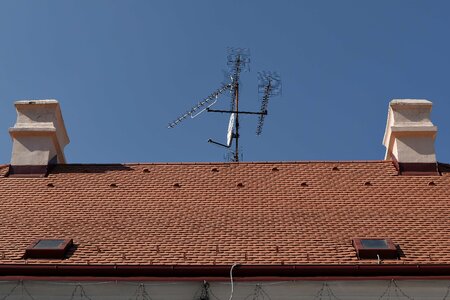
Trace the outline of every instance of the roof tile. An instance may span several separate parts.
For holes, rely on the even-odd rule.
[[[355,264],[378,263],[371,260],[358,260],[352,244],[352,237],[388,237],[398,244],[404,254],[399,261],[388,261],[395,264],[450,263],[449,223],[450,175],[444,172],[442,176],[399,176],[391,161],[366,161],[361,162],[286,162],[264,163],[185,163],[100,165],[90,164],[57,165],[46,178],[21,178],[7,177],[8,166],[0,166],[0,263],[9,264],[25,263],[23,256],[26,247],[37,238],[72,238],[77,248],[64,260],[49,260],[27,259],[26,263],[102,264],[212,265],[231,264],[237,262],[260,265],[282,264]]]

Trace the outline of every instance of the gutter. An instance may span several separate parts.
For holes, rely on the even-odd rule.
[[[219,280],[229,278],[231,265],[208,265],[204,266],[170,265],[71,265],[49,264],[29,264],[25,265],[11,264],[0,264],[0,278],[23,276],[37,279],[47,277],[58,277],[121,278],[125,279],[130,277],[166,279],[180,278],[186,280],[209,278]],[[439,277],[450,278],[450,264],[427,265],[240,265],[234,268],[232,276],[238,280],[250,277],[265,280],[276,277],[276,278],[289,280],[293,278],[299,279],[306,278],[312,279],[317,278],[359,278],[363,277],[371,279],[399,277],[429,279]]]

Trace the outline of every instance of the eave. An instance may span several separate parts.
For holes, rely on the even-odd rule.
[[[87,265],[35,264],[31,265],[5,264],[0,266],[0,276],[5,279],[28,277],[37,280],[49,280],[49,278],[57,278],[61,280],[69,280],[75,278],[83,280],[132,280],[138,278],[142,280],[206,280],[229,280],[231,266],[227,265],[214,266],[210,265],[198,265],[194,266],[182,265]],[[450,264],[422,265],[386,265],[240,265],[233,269],[233,277],[237,280],[274,280],[274,278],[286,280],[349,280],[398,278],[411,279],[450,279]]]

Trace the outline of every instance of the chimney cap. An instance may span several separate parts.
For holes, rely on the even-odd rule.
[[[53,99],[44,99],[42,100],[21,100],[15,101],[15,106],[20,105],[31,105],[35,104],[39,105],[46,104],[59,104],[59,102],[57,100]]]
[[[428,100],[424,99],[394,99],[390,101],[390,107],[400,106],[404,105],[411,106],[432,106],[432,102]]]
[[[396,135],[406,133],[409,135],[421,132],[432,135],[434,139],[438,128],[431,123],[430,115],[432,107],[432,102],[424,99],[393,99],[389,104],[385,133],[383,139],[383,145],[386,145],[387,150],[385,159],[389,159],[388,151],[392,148],[394,141],[391,139]]]
[[[9,129],[10,134],[12,135],[17,132],[17,133],[29,131],[57,131],[61,144],[67,145],[70,141],[66,128],[58,100],[54,99],[45,99],[41,100],[19,100],[14,102],[18,115],[15,125]],[[41,113],[33,116],[23,113],[23,109],[36,109],[35,105],[50,107],[54,107],[55,110],[51,113],[50,119],[43,120]],[[56,117],[56,120],[53,118]]]

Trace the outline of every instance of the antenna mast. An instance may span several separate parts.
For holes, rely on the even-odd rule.
[[[234,134],[235,142],[235,148],[234,157],[233,161],[238,162],[239,160],[239,102],[239,84],[240,74],[241,70],[249,71],[249,65],[250,61],[248,49],[239,49],[228,48],[228,65],[231,69],[231,76],[233,92],[234,99],[232,99],[232,102],[231,111],[235,110],[235,136]]]
[[[229,70],[229,78],[230,82],[223,85],[185,113],[169,124],[168,128],[173,128],[189,116],[194,118],[206,110],[207,112],[224,113],[230,114],[230,118],[227,135],[227,143],[225,144],[208,139],[208,142],[227,148],[231,147],[233,139],[235,140],[235,151],[231,153],[232,157],[231,161],[239,162],[239,140],[240,136],[239,131],[240,126],[239,119],[239,114],[250,114],[259,115],[259,120],[257,128],[257,135],[261,134],[265,116],[268,114],[267,109],[269,97],[277,95],[281,92],[281,83],[280,78],[277,74],[268,72],[258,73],[259,82],[258,91],[262,98],[261,109],[259,112],[245,111],[239,111],[239,96],[240,74],[243,71],[249,71],[249,67],[250,59],[249,50],[244,48],[228,48],[227,63]],[[209,108],[217,102],[219,96],[226,92],[229,89],[231,96],[230,110],[216,110]]]

